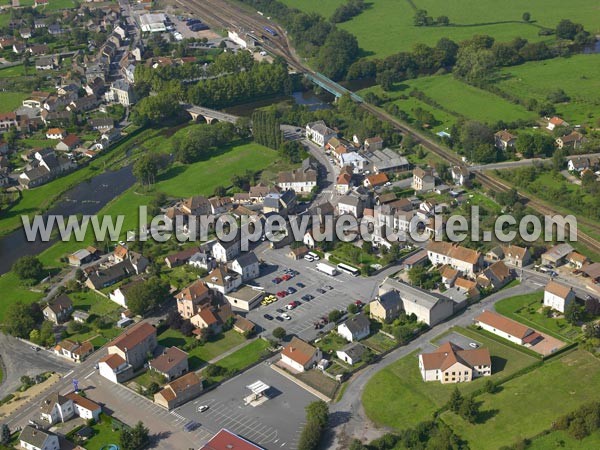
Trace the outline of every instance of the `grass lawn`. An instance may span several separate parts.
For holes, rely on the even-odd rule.
[[[238,345],[242,343],[246,340],[242,335],[233,330],[231,330],[214,337],[208,342],[189,351],[189,362],[190,370],[196,370],[205,364],[210,360]],[[176,330],[169,329],[158,336],[158,343],[163,346],[168,347],[175,346],[181,348],[193,341],[195,337],[186,337]]]
[[[262,339],[258,338],[242,348],[236,351],[216,363],[218,365],[227,369],[240,371],[258,361],[267,351],[269,347],[269,343]]]
[[[24,69],[23,65],[17,65],[1,69],[0,70],[0,78],[7,78],[23,76],[24,74]],[[10,22],[10,14],[1,14],[0,18],[7,17]]]
[[[385,335],[382,333],[378,332],[361,342],[370,348],[375,351],[381,353],[391,349],[397,345],[396,341]]]
[[[309,13],[313,12],[317,12],[326,18],[330,18],[333,13],[337,7],[347,2],[344,0],[323,0],[325,1],[317,0],[282,0],[282,4],[283,3],[291,7],[296,8],[302,11]]]
[[[516,296],[504,299],[495,304],[495,309],[502,314],[526,325],[565,341],[571,342],[580,335],[581,331],[567,322],[564,318],[560,319],[545,317],[540,311],[543,306],[542,302],[544,293],[540,291],[534,293]]]
[[[480,410],[489,416],[485,422],[480,424],[468,424],[461,418],[448,411],[441,416],[461,438],[467,440],[471,448],[495,450],[502,446],[511,444],[519,437],[529,437],[551,427],[552,422],[559,416],[574,410],[585,402],[600,399],[597,387],[600,382],[600,361],[587,352],[580,350],[550,361],[534,371],[521,376],[504,384],[501,391],[495,394],[483,394],[477,398],[482,402]]]
[[[563,448],[571,450],[590,450],[600,448],[600,432],[596,432],[589,436],[581,440],[577,440],[571,437],[565,431],[554,431],[539,438],[534,439],[528,449],[529,450],[553,450],[559,448]]]
[[[10,112],[22,105],[22,101],[28,97],[28,94],[17,92],[0,92],[0,113],[5,113]]]
[[[122,309],[119,305],[91,290],[86,290],[88,291],[76,292],[68,294],[73,301],[74,309],[81,310],[93,315],[103,316],[111,314]]]
[[[319,339],[321,340],[315,344],[322,350],[323,354],[333,354],[337,351],[348,345],[348,341],[340,335],[336,333],[330,333]]]
[[[43,297],[43,292],[34,292],[23,286],[17,276],[13,272],[9,272],[0,276],[0,291],[2,300],[0,303],[0,321],[2,321],[8,306],[13,303],[20,300],[24,303],[30,303],[39,300]]]
[[[398,429],[404,429],[415,425],[422,421],[431,419],[433,413],[446,403],[455,386],[451,384],[443,385],[439,383],[431,382],[427,383],[423,382],[418,366],[418,352],[414,352],[375,374],[368,383],[363,393],[362,402],[367,414],[376,424],[392,427]],[[474,338],[484,346],[489,349],[492,356],[492,380],[501,379],[515,372],[536,362],[534,358],[514,349],[477,334]],[[485,380],[482,378],[461,386],[461,391],[466,393],[471,392],[481,387]],[[459,328],[452,330],[470,336],[472,332]],[[384,403],[387,408],[380,408]]]
[[[247,170],[262,170],[275,162],[279,157],[276,151],[254,143],[249,143],[220,150],[218,155],[206,160],[187,165],[175,164],[160,177],[157,189],[165,193],[177,197],[186,197],[199,194],[210,195],[216,186],[231,186],[231,177],[236,174],[242,174]]]
[[[100,450],[108,444],[118,444],[119,442],[120,431],[114,431],[112,427],[112,418],[102,413],[100,423],[93,425],[92,427],[95,432],[94,436],[85,442],[85,448],[88,450]]]
[[[530,119],[535,117],[535,113],[528,111],[523,107],[512,103],[496,95],[475,87],[466,84],[456,79],[451,74],[446,75],[423,77],[395,84],[393,91],[383,92],[379,86],[373,87],[360,91],[361,96],[370,91],[382,96],[386,96],[412,117],[412,112],[416,107],[420,107],[431,112],[436,120],[433,131],[444,129],[452,125],[456,120],[460,116],[485,122],[495,122],[501,119],[507,121],[522,119]],[[446,110],[433,107],[408,95],[415,89],[421,91],[428,97],[434,100]],[[401,97],[408,96],[407,100]]]
[[[44,8],[45,10],[52,11],[66,9],[71,9],[75,7],[78,3],[76,1],[72,0],[50,0],[48,5]]]
[[[600,58],[599,54],[585,55],[581,54],[565,58],[558,58],[546,61],[530,62],[518,66],[501,69],[502,79],[497,85],[500,89],[524,99],[533,97],[539,101],[545,101],[548,93],[560,89],[564,90],[571,99],[568,103],[556,104],[557,113],[566,119],[570,124],[588,124],[595,127],[600,116],[600,110],[598,106],[600,99],[600,80],[597,75]],[[575,66],[577,71],[572,71]]]
[[[338,25],[357,36],[359,44],[366,55],[382,57],[401,51],[411,50],[416,43],[423,43],[433,46],[440,38],[447,37],[458,42],[479,34],[486,34],[494,37],[497,41],[506,42],[516,37],[525,38],[532,42],[548,38],[538,36],[539,26],[554,28],[561,19],[568,18],[575,22],[584,24],[586,30],[594,34],[600,30],[600,16],[597,9],[597,5],[586,0],[573,0],[567,4],[558,0],[530,0],[526,5],[518,0],[507,0],[503,3],[492,0],[416,0],[412,2],[392,0],[379,0],[350,21]],[[414,10],[411,3],[417,8],[426,10],[433,18],[443,15],[448,15],[451,25],[447,27],[417,27],[413,25]],[[302,4],[302,9],[319,13],[323,6],[314,0],[301,2],[289,0],[285,2],[296,6]],[[522,23],[522,14],[527,11],[531,13],[531,19],[534,23]]]

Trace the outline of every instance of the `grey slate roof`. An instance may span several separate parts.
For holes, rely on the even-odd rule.
[[[20,435],[19,439],[37,448],[43,448],[46,441],[52,434],[48,432],[34,428],[33,426],[27,425],[22,431]]]

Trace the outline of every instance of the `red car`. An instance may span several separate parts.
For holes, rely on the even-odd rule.
[[[357,299],[354,303],[359,309],[363,307],[364,305],[364,303],[362,301],[358,300]]]
[[[286,274],[281,277],[283,281],[284,280],[287,281],[291,279],[292,277],[288,274]]]
[[[276,295],[280,298],[282,298],[286,296],[288,294],[284,291],[278,291]]]
[[[286,305],[286,308],[289,310],[291,310],[300,305],[300,303],[296,301],[293,301]]]

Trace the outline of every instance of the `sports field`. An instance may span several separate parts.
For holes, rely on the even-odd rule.
[[[577,408],[583,403],[600,399],[600,393],[597,388],[600,378],[600,361],[589,353],[582,350],[578,350],[548,362],[538,369],[514,379],[502,385],[502,390],[495,394],[482,394],[476,398],[482,402],[480,410],[487,417],[483,423],[469,424],[453,413],[445,412],[441,418],[462,438],[468,441],[470,448],[481,450],[496,450],[502,446],[512,444],[519,438],[531,437],[551,427],[553,420]]]
[[[432,113],[436,120],[433,129],[436,131],[452,125],[460,116],[485,122],[493,123],[500,120],[511,121],[522,119],[531,119],[536,117],[535,113],[528,111],[523,107],[512,103],[492,93],[466,84],[456,79],[449,73],[448,75],[425,77],[405,81],[396,84],[392,92],[383,92],[379,86],[373,87],[360,91],[361,96],[370,91],[382,97],[387,97],[396,104],[411,117],[415,108],[420,107]],[[427,97],[436,102],[439,106],[432,106],[425,102],[410,96],[411,91],[416,89],[424,93]]]
[[[497,85],[503,90],[522,99],[534,98],[544,102],[548,93],[561,89],[570,97],[570,102],[556,105],[557,113],[571,124],[588,124],[596,127],[600,116],[600,79],[598,72],[600,65],[600,54],[586,55],[582,54],[566,58],[558,58],[546,61],[532,62],[502,70],[502,79]]]
[[[556,0],[534,0],[524,3],[518,0],[508,0],[501,2],[493,0],[414,0],[410,2],[406,0],[373,0],[372,6],[354,18],[340,26],[357,36],[360,46],[367,55],[382,57],[401,51],[411,50],[415,43],[424,43],[433,46],[442,36],[458,41],[464,40],[478,34],[486,34],[494,37],[499,41],[509,41],[516,37],[522,37],[532,42],[542,39],[538,34],[540,26],[554,28],[561,19],[568,18],[575,22],[581,23],[593,34],[600,30],[600,7],[598,3],[582,0],[574,0],[567,2]],[[419,9],[425,9],[434,18],[441,15],[448,16],[451,24],[447,27],[417,27],[412,24],[415,10],[412,5]],[[296,6],[308,11],[320,13],[321,3],[311,2],[295,1]],[[530,12],[532,24],[521,21],[524,12]],[[285,0],[289,4],[293,4],[291,0]]]

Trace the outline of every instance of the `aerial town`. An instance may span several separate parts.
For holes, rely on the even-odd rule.
[[[535,450],[600,448],[600,11],[596,2],[393,1],[334,0],[0,0],[0,450],[253,450]]]

